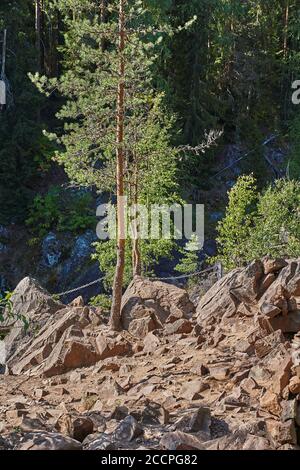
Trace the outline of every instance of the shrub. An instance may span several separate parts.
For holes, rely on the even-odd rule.
[[[251,176],[242,176],[229,194],[229,202],[224,219],[218,225],[218,235],[219,253],[216,259],[222,262],[226,269],[240,266],[254,259],[269,255],[273,257],[281,256],[296,257],[300,255],[300,182],[293,180],[280,180],[259,194],[256,189],[255,179]]]
[[[74,232],[82,231],[95,226],[96,219],[93,214],[92,205],[92,197],[90,193],[85,193],[81,194],[68,191],[53,185],[45,195],[37,195],[34,200],[30,208],[29,215],[26,224],[34,234],[37,234],[40,238],[44,236],[51,230],[55,230],[59,232],[69,231]]]
[[[93,306],[102,308],[104,312],[110,312],[111,306],[111,299],[108,295],[104,294],[99,294],[91,299],[89,303]]]
[[[183,255],[180,261],[176,266],[175,269],[178,273],[187,274],[195,273],[199,266],[199,250],[197,238],[194,234],[190,241],[187,243],[185,248],[178,251]]]
[[[219,255],[216,259],[221,260],[227,270],[240,265],[245,261],[245,245],[249,239],[250,233],[254,223],[254,219],[258,197],[255,178],[252,175],[240,177],[235,185],[229,193],[229,201],[224,219],[219,223],[217,228],[218,232]]]

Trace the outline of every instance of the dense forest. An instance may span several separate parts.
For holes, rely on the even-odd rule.
[[[0,114],[0,224],[26,230],[26,243],[32,253],[50,231],[79,234],[96,226],[95,203],[100,195],[111,202],[116,196],[127,195],[131,202],[146,204],[171,204],[184,201],[206,203],[208,239],[218,236],[219,254],[213,253],[228,268],[273,251],[293,255],[299,253],[299,217],[292,216],[299,203],[300,147],[300,109],[292,99],[300,74],[300,12],[297,0],[127,0],[17,0],[0,2],[1,80],[5,95]],[[115,242],[98,243],[93,254],[106,276],[105,285],[109,291],[121,257],[121,283],[128,283],[133,274],[149,273],[161,258],[171,258],[175,245],[171,240],[143,241],[116,249]],[[177,267],[178,272],[192,272],[199,264],[199,256],[188,253]],[[228,193],[240,175],[244,175],[232,190],[226,215],[215,234],[216,222],[224,217]],[[289,241],[278,248],[278,238],[283,229],[290,234]],[[287,197],[290,205],[280,219],[279,213]],[[263,226],[269,231],[261,233],[254,227]]]

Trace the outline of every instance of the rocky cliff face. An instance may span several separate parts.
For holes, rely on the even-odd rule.
[[[60,233],[50,231],[42,240],[36,240],[33,246],[30,236],[24,228],[13,225],[6,227],[0,225],[0,293],[12,289],[27,275],[35,278],[52,293],[64,292],[89,283],[101,277],[98,263],[91,261],[91,255],[94,251],[93,244],[97,239],[96,235],[92,229],[76,235],[69,232]],[[102,287],[100,283],[91,286],[81,292],[85,301],[101,292]],[[76,296],[76,294],[61,297],[65,303],[71,302]]]
[[[13,299],[14,306],[24,305],[24,311],[30,320],[31,328],[14,336],[13,329],[3,342],[6,349],[6,373],[0,382],[1,404],[1,447],[18,449],[169,449],[241,449],[245,450],[298,449],[300,439],[300,260],[275,260],[265,259],[230,273],[217,283],[195,307],[184,290],[167,284],[136,278],[129,287],[123,298],[122,317],[124,332],[112,333],[107,326],[107,318],[101,310],[86,306],[80,297],[67,307],[55,302],[33,280],[24,280],[16,290]]]

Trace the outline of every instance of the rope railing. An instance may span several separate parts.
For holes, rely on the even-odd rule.
[[[208,268],[204,270],[188,274],[184,275],[175,276],[165,277],[157,278],[159,277],[151,278],[149,279],[157,281],[160,280],[173,280],[184,279],[193,277],[209,272],[213,271],[217,271],[218,267],[217,266],[213,266],[210,268]]]
[[[150,280],[157,281],[162,281],[173,280],[186,279],[190,278],[206,273],[214,271],[218,272],[217,273],[219,278],[223,277],[222,276],[222,267],[219,262],[218,264],[204,270],[184,275],[165,277],[157,277],[149,278]],[[96,284],[101,281],[105,279],[105,276],[102,277],[97,279],[96,280],[89,283],[70,290],[56,294],[53,295],[56,297],[60,297],[79,291]]]
[[[149,279],[153,281],[168,281],[182,279],[186,279],[194,277],[206,273],[215,271],[217,274],[219,279],[223,277],[222,268],[221,262],[207,269],[184,275],[165,277],[154,277]],[[57,294],[53,294],[53,297],[62,297],[69,294],[74,293],[96,284],[100,282],[105,279],[105,276],[97,279],[91,282],[73,289],[63,292]],[[8,326],[0,327],[0,334],[7,333],[13,329],[22,329],[24,326],[16,326],[13,324]]]
[[[55,294],[53,294],[57,297],[61,297],[65,295],[66,295],[79,291],[96,284],[99,282],[100,282],[105,279],[105,276],[102,276],[104,277],[95,280],[89,283],[78,287],[61,293]]]

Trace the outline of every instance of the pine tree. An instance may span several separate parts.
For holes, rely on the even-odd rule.
[[[106,8],[105,21],[98,2],[57,2],[57,6],[64,18],[66,32],[63,50],[65,71],[59,80],[46,81],[44,76],[38,81],[41,88],[47,83],[46,87],[56,87],[68,100],[59,113],[59,118],[65,121],[65,130],[58,140],[65,150],[57,152],[57,161],[63,165],[71,180],[77,184],[94,186],[101,191],[109,191],[117,196],[118,233],[116,271],[113,289],[111,324],[115,330],[120,327],[120,313],[125,261],[124,216],[123,196],[127,196],[129,204],[159,202],[159,199],[171,199],[177,189],[175,180],[177,152],[170,147],[167,133],[171,126],[162,114],[162,95],[153,89],[152,78],[156,52],[162,40],[164,28],[158,24],[150,26],[149,12],[138,0],[115,0],[109,2]],[[142,247],[136,237],[132,244],[132,274],[142,273]],[[158,168],[166,170],[157,176]],[[155,187],[152,180],[153,172],[156,177]],[[156,187],[161,181],[161,189]]]
[[[177,263],[176,270],[180,273],[187,274],[191,274],[196,272],[198,268],[199,264],[199,242],[195,234],[187,243],[185,247],[182,251],[183,256],[178,265]]]

